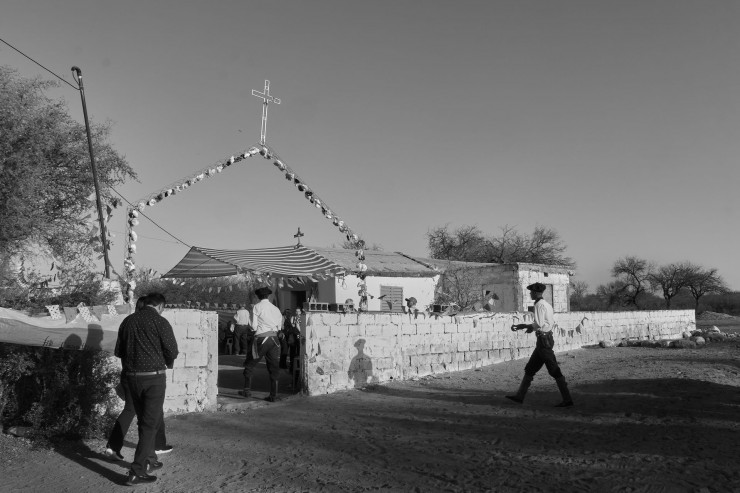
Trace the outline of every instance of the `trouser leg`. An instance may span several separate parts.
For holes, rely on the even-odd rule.
[[[155,452],[155,438],[162,414],[165,395],[166,380],[164,375],[141,377],[129,377],[129,380],[136,379],[135,388],[136,399],[134,401],[138,424],[139,437],[134,458],[131,467],[132,472],[140,476],[147,474],[147,464],[157,460]]]
[[[117,453],[121,452],[126,434],[133,420],[136,415],[132,400],[127,398],[125,401],[125,407],[119,415],[109,436],[107,446]]]
[[[162,413],[157,431],[155,438],[155,450],[162,450],[166,447],[167,443],[165,429],[164,414]]]
[[[533,377],[527,374],[525,374],[515,395],[507,395],[506,398],[519,403],[522,403],[530,385],[533,380]]]
[[[555,407],[568,407],[573,405],[573,401],[568,388],[565,378],[562,376],[558,378],[557,377],[556,382],[562,398],[562,402]]]
[[[264,351],[265,358],[270,380],[270,394],[266,400],[273,402],[277,399],[278,389],[278,382],[280,365],[281,349],[280,345],[276,343],[275,338],[270,338],[270,340],[264,342],[260,355]]]

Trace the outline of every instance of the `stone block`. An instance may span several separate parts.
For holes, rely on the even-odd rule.
[[[171,380],[173,383],[194,382],[198,382],[202,370],[198,368],[186,368],[178,369],[176,368],[172,370],[172,376]],[[169,389],[169,383],[168,386]]]
[[[381,335],[386,337],[391,336],[396,336],[400,334],[400,327],[396,325],[386,324],[388,325],[381,325]]]
[[[331,327],[324,325],[314,325],[309,328],[309,337],[319,340],[326,339],[331,336]]]
[[[401,326],[401,334],[407,335],[405,334],[413,335],[417,334],[417,325],[415,324],[410,323],[406,323],[402,325]]]
[[[207,363],[207,352],[199,350],[197,351],[192,351],[185,353],[185,367],[205,367]]]
[[[449,322],[444,324],[444,333],[453,334],[458,332],[458,324],[454,322]]]
[[[369,324],[364,326],[364,336],[367,337],[372,337],[381,336],[382,334],[382,326],[377,324]]]
[[[470,342],[466,341],[459,341],[456,346],[456,350],[462,352],[464,352],[470,350]]]

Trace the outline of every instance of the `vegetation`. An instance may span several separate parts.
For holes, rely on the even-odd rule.
[[[575,261],[565,254],[567,246],[554,229],[537,226],[531,235],[518,232],[514,227],[507,226],[501,227],[501,234],[497,236],[487,236],[475,226],[463,226],[451,232],[447,225],[430,230],[427,234],[428,246],[431,257],[435,259],[492,263],[510,263],[517,262],[575,267]]]
[[[86,278],[95,259],[103,250],[95,220],[97,216],[89,199],[94,192],[85,126],[71,118],[64,101],[51,99],[44,93],[58,83],[21,77],[11,68],[0,66],[0,173],[3,178],[0,183],[0,287],[7,288],[47,283],[55,275],[63,286],[77,284]],[[91,130],[101,194],[107,203],[115,203],[111,188],[137,176],[125,159],[114,150],[108,141],[111,129],[109,124],[92,124]],[[41,256],[51,263],[54,274],[43,275],[23,263],[29,257]]]
[[[108,353],[94,350],[71,350],[18,346],[10,344],[0,344],[0,422],[5,426],[19,425],[29,427],[29,436],[47,438],[55,436],[84,437],[103,437],[110,429],[116,417],[114,388],[120,372],[110,364]]]

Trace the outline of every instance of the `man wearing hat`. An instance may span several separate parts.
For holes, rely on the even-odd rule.
[[[270,394],[265,400],[273,402],[277,399],[280,351],[280,343],[278,339],[278,334],[282,325],[283,316],[279,309],[269,301],[268,296],[273,292],[267,287],[262,287],[255,290],[255,295],[259,301],[253,307],[251,317],[251,325],[255,332],[252,350],[248,352],[244,365],[243,374],[245,378],[244,390],[238,393],[245,397],[251,397],[251,387],[253,370],[264,356],[270,379]]]
[[[512,331],[527,329],[527,333],[536,332],[537,338],[536,346],[525,368],[525,375],[516,394],[505,396],[511,400],[521,404],[535,375],[544,365],[547,369],[549,374],[555,379],[563,400],[555,407],[570,407],[574,404],[569,392],[566,381],[559,367],[553,350],[554,342],[552,332],[552,328],[554,324],[553,307],[543,298],[543,294],[547,287],[543,284],[538,282],[527,286],[534,303],[534,319],[532,324],[516,324],[511,327]]]

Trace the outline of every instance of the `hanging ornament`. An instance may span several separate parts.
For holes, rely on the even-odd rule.
[[[130,226],[133,227],[138,225],[139,223],[138,219],[134,218],[131,218],[129,221]]]
[[[136,232],[132,230],[132,231],[129,232],[129,237],[132,242],[133,242],[137,241],[137,237],[138,237]]]
[[[317,208],[321,209],[322,207],[321,200],[317,198],[314,199],[314,204],[316,207]]]
[[[282,171],[283,171],[286,169],[286,165],[281,161],[282,160],[276,159],[273,164],[277,167]]]
[[[340,221],[339,217],[336,217],[335,215],[332,222],[334,226],[339,226]]]
[[[298,181],[298,179],[296,179],[295,182],[296,182],[296,186],[300,192],[302,192],[307,189],[306,185]]]
[[[285,178],[290,181],[293,181],[295,178],[295,174],[291,172],[289,172],[285,174]]]
[[[215,169],[216,172],[219,173],[223,171],[224,167],[223,165],[217,165]]]
[[[145,209],[146,205],[146,203],[142,201],[141,203],[140,201],[138,205],[137,203],[137,208],[139,211],[143,211]]]
[[[157,199],[156,198],[152,198],[148,201],[148,205],[151,206],[155,205],[157,203]]]
[[[131,253],[135,253],[136,251],[136,245],[134,244],[130,244],[128,248],[129,252]]]
[[[359,272],[366,272],[368,268],[369,267],[365,264],[361,262],[356,265],[356,266]]]
[[[137,210],[131,209],[128,214],[130,218],[134,218],[138,217],[139,213]]]

